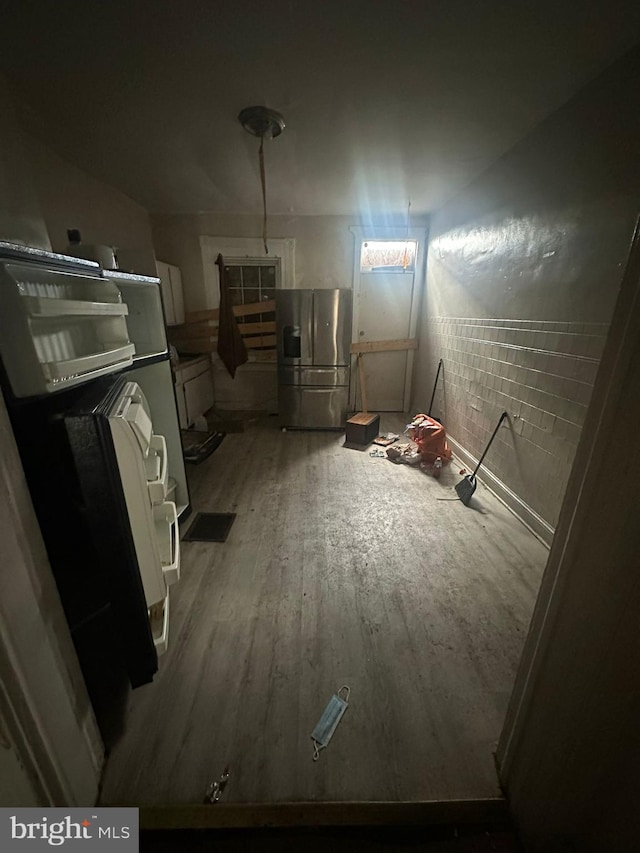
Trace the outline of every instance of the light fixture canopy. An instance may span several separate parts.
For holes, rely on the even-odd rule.
[[[262,139],[270,139],[279,136],[285,128],[285,124],[283,116],[278,112],[264,106],[251,106],[241,110],[238,116],[238,119],[244,128],[250,133]]]

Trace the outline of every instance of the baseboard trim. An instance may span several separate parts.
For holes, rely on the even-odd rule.
[[[395,802],[391,801],[337,802],[286,802],[266,804],[258,803],[219,803],[212,805],[176,805],[140,807],[140,830],[220,829],[341,826],[404,826],[460,824],[498,824],[508,819],[508,805],[505,799],[498,797],[474,800]]]
[[[487,468],[482,466],[477,476],[491,492],[546,546],[550,547],[556,530],[550,525],[515,493]],[[474,457],[451,436],[447,434],[447,440],[453,452],[468,468],[473,469],[477,464],[478,460]]]

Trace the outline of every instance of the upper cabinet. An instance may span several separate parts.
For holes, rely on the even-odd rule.
[[[179,267],[157,260],[156,264],[158,275],[160,279],[167,326],[184,324],[185,315],[181,273]]]

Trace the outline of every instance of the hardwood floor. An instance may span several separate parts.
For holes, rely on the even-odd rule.
[[[182,543],[182,579],[171,591],[170,647],[154,683],[132,693],[126,734],[108,759],[101,804],[199,803],[207,786],[229,763],[230,779],[222,799],[237,802],[324,800],[418,800],[493,797],[499,795],[493,756],[546,557],[546,548],[480,483],[472,507],[437,498],[456,496],[451,487],[461,478],[455,461],[437,481],[415,469],[343,447],[344,435],[330,432],[280,432],[275,417],[252,422],[245,433],[231,434],[204,464],[189,469],[193,510],[238,513],[226,544]],[[310,734],[330,697],[344,683],[351,687],[351,702],[330,744],[314,764]],[[402,421],[386,418],[381,428],[392,429]]]

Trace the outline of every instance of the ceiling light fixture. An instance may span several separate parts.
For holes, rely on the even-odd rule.
[[[266,254],[268,254],[267,230],[266,174],[265,176],[264,153],[263,148],[265,139],[272,139],[280,135],[286,126],[282,115],[276,111],[263,106],[253,106],[245,108],[239,113],[238,118],[244,129],[260,139],[259,156],[259,162],[263,204],[263,242]]]

